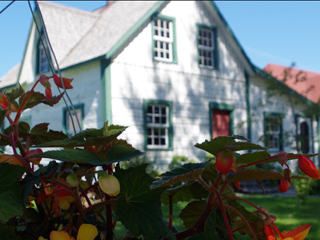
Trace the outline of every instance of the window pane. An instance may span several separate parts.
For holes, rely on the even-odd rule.
[[[166,143],[166,139],[165,138],[161,138],[161,145],[165,145]]]
[[[147,109],[147,113],[152,113],[152,106],[148,106]]]
[[[152,116],[147,116],[147,123],[152,123]]]
[[[160,117],[155,117],[155,123],[160,123]]]
[[[161,119],[161,123],[164,124],[166,124],[166,117],[162,117]]]

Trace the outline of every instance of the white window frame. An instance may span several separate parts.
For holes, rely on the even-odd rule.
[[[280,141],[282,140],[281,137],[281,119],[279,115],[270,115],[265,117],[265,125],[266,123],[265,130],[266,138],[268,139],[267,142],[268,145],[267,146],[269,151],[280,151],[281,146]],[[268,119],[278,119],[273,121],[275,122],[274,123],[270,123],[270,120],[268,122]],[[279,124],[275,124],[276,120],[278,123]],[[272,137],[272,139],[269,138]]]
[[[153,49],[154,55],[154,59],[157,60],[168,62],[172,62],[173,60],[173,40],[174,42],[173,33],[173,22],[170,20],[168,20],[160,18],[156,18],[154,19],[153,30],[153,36],[154,44]],[[163,55],[161,58],[161,53],[163,53]],[[163,33],[163,36],[161,36],[161,33]],[[169,37],[167,36],[169,33]]]
[[[70,117],[69,111],[65,111],[65,125],[66,133],[69,137],[75,135],[74,129],[73,126],[71,119],[71,117],[72,115],[73,122],[77,133],[79,133],[81,129],[81,126],[80,127],[77,120],[77,116],[80,123],[80,125],[82,125],[83,108],[79,107],[81,108],[75,108],[75,111],[71,110],[71,116]]]
[[[199,65],[201,67],[205,67],[214,68],[215,64],[215,59],[214,55],[215,47],[215,35],[214,37],[215,32],[212,29],[202,28],[200,26],[199,31],[198,39],[199,59],[200,60]],[[211,61],[211,65],[209,65],[209,61]],[[203,36],[205,32],[206,36]],[[210,37],[211,35],[211,41],[210,39],[209,35]],[[210,57],[208,56],[211,55]]]
[[[149,103],[147,106],[146,114],[147,144],[147,148],[150,149],[165,149],[169,148],[169,129],[170,125],[169,120],[169,106],[161,104],[155,104]],[[165,143],[163,146],[161,143],[161,139],[165,139]],[[160,112],[156,113],[155,109],[159,107],[159,111]],[[164,135],[160,135],[160,131],[164,131]],[[149,107],[151,106],[152,110],[151,112],[148,111]],[[163,118],[165,119],[165,123],[161,123],[161,122]],[[159,123],[155,123],[157,118],[159,119]],[[163,114],[162,109],[165,109],[165,114]],[[147,118],[152,118],[151,122],[147,120],[149,119]],[[149,139],[151,139],[151,144],[149,144]],[[155,141],[157,140],[159,141],[156,145]],[[157,130],[158,134],[154,134]],[[150,134],[149,132],[150,129]]]

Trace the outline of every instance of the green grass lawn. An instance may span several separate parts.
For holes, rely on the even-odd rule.
[[[292,230],[297,227],[301,225],[308,224],[312,224],[308,237],[305,239],[314,239],[312,240],[320,239],[320,198],[314,197],[308,197],[306,204],[302,204],[298,205],[296,197],[281,197],[258,195],[242,195],[242,197],[258,206],[262,206],[268,209],[269,213],[277,217],[276,224],[280,231],[287,230]],[[186,203],[180,203],[174,206],[174,218],[173,225],[180,231],[185,229],[178,215],[182,209],[186,206]],[[162,207],[163,215],[164,219],[168,220],[168,207],[164,206]],[[248,240],[251,238],[242,236],[236,234],[237,240]],[[254,208],[245,203],[242,204],[250,211],[254,211]]]

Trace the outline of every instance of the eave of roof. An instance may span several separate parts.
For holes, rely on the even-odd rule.
[[[252,71],[255,72],[255,67],[250,60],[246,53],[242,47],[240,43],[233,32],[229,26],[227,22],[221,13],[216,4],[212,1],[210,1],[211,4],[216,11],[223,24],[224,25],[226,30],[230,36],[234,41],[238,47],[240,51],[243,55],[245,59],[246,59],[250,66]]]

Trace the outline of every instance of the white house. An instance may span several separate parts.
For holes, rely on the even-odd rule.
[[[68,91],[80,119],[82,128],[100,128],[105,121],[118,125],[130,126],[122,136],[136,148],[146,152],[149,159],[155,159],[159,165],[165,168],[176,154],[199,160],[205,159],[205,153],[192,145],[220,135],[243,135],[257,144],[265,135],[271,152],[287,151],[292,153],[292,144],[286,145],[284,141],[285,132],[290,131],[295,127],[293,120],[294,113],[290,110],[288,98],[278,96],[269,103],[266,99],[266,81],[269,76],[252,64],[215,4],[210,1],[167,1],[153,2],[149,1],[137,2],[118,1],[92,12],[85,11],[54,3],[41,1],[39,5],[49,37],[63,76],[73,78],[74,89]],[[42,73],[51,76],[48,62],[34,22],[31,26],[22,63],[3,77],[0,86],[3,89],[18,82],[29,89]],[[73,132],[69,117],[63,100],[53,109],[44,105],[40,105],[24,114],[23,118],[33,126],[41,122],[50,122],[50,128],[54,130],[63,130],[67,133]],[[315,116],[306,116],[308,135],[309,153],[319,151],[319,125]],[[302,115],[311,102],[296,93],[302,103],[296,106],[295,113]],[[44,88],[40,85],[36,90],[44,92]],[[59,93],[53,89],[54,96]],[[265,103],[257,108],[259,102]],[[39,23],[39,14],[35,14]],[[45,31],[41,27],[40,35]]]

